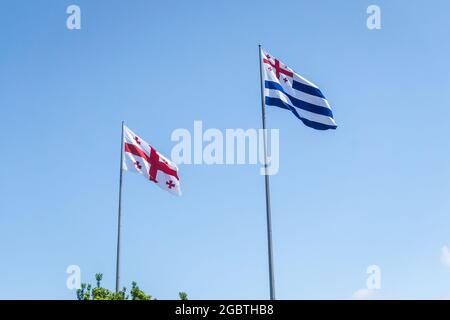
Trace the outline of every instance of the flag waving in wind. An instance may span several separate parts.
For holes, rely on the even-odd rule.
[[[123,150],[125,156],[125,160],[123,164],[123,169],[125,170],[138,172],[146,177],[146,178],[155,183],[161,188],[175,195],[180,196],[181,192],[177,166],[171,161],[162,155],[128,128],[129,127],[123,126],[124,133]]]
[[[270,106],[274,106],[289,110],[307,126],[319,130],[337,129],[337,126],[334,120],[332,111],[328,102],[325,97],[317,86],[294,72],[294,71],[285,65],[279,60],[261,49],[261,64],[263,79],[265,105]]]

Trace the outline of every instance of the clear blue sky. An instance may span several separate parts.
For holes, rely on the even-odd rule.
[[[2,125],[0,176],[0,298],[73,299],[76,293],[66,288],[66,266],[73,264],[81,266],[83,281],[93,281],[95,272],[104,272],[104,285],[114,288],[120,125],[121,120],[167,156],[174,144],[169,137],[174,128],[192,129],[194,120],[202,120],[206,128],[258,128],[260,124],[260,100],[257,43],[302,75],[319,85],[332,105],[339,128],[335,131],[319,132],[306,127],[289,112],[278,109],[268,109],[268,127],[281,129],[280,172],[271,179],[276,282],[279,299],[351,298],[354,291],[365,287],[367,265],[378,264],[382,271],[382,296],[386,298],[441,298],[450,296],[450,269],[440,262],[440,249],[450,243],[450,75],[450,44],[448,39],[450,4],[446,1],[417,2],[403,1],[118,1],[1,1],[0,36],[0,114]],[[160,299],[177,298],[178,291],[186,290],[192,299],[265,299],[268,295],[264,192],[264,181],[257,165],[233,166],[180,165],[183,198],[174,197],[134,174],[124,174],[124,189],[122,278],[125,285],[136,279],[140,286]],[[366,7],[374,2],[382,9],[382,30],[370,32],[366,26]],[[66,27],[66,7],[72,3],[82,7],[82,30],[69,31]]]

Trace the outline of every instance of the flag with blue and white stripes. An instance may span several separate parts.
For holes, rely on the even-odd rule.
[[[263,79],[265,103],[266,106],[274,106],[289,110],[307,126],[319,130],[337,129],[337,128],[330,105],[318,87],[314,84],[297,74],[291,69],[277,59],[261,49],[261,63]]]

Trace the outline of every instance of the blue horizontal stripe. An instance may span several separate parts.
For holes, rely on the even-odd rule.
[[[304,118],[299,115],[295,108],[286,103],[280,99],[278,98],[265,97],[265,104],[267,105],[274,106],[285,109],[289,110],[299,119],[307,126],[317,130],[321,130],[336,129],[337,127],[338,126],[324,124],[322,123],[315,122]]]
[[[302,100],[296,98],[288,94],[279,83],[271,81],[265,81],[265,88],[270,89],[276,90],[280,91],[289,97],[293,106],[310,112],[326,116],[333,118],[333,114],[331,110],[328,108],[309,103]]]
[[[304,84],[300,82],[298,82],[294,80],[293,83],[293,89],[312,95],[325,99],[325,97],[320,90],[320,89],[307,85]]]

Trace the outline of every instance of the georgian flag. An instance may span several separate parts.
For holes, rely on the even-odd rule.
[[[274,106],[289,110],[307,126],[319,130],[337,129],[337,128],[330,105],[320,90],[316,85],[297,74],[279,60],[261,49],[261,60],[265,101],[265,105],[270,106]]]
[[[124,135],[123,148],[124,155],[123,170],[138,172],[151,181],[157,184],[161,188],[169,192],[174,195],[180,196],[181,192],[177,166],[171,161],[162,155],[128,128],[124,124]]]

